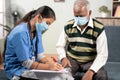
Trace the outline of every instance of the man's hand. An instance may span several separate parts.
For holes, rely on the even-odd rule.
[[[61,63],[63,67],[72,67],[69,60],[65,57],[66,58],[63,58],[61,62],[63,63]]]
[[[82,79],[83,80],[92,80],[94,73],[92,70],[88,70],[84,75]]]

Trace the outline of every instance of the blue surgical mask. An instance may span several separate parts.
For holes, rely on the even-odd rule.
[[[46,31],[47,29],[48,31],[48,24],[47,26],[46,22],[38,23],[37,21],[36,25],[36,29],[37,31],[42,33]]]
[[[87,17],[74,17],[75,22],[77,22],[77,25],[81,26],[85,25],[88,21]]]

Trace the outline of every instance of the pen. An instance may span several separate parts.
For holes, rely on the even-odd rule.
[[[51,56],[51,58],[52,58],[54,62],[58,62],[57,61],[54,57]]]

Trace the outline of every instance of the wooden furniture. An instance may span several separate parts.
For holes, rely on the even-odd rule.
[[[112,16],[116,15],[115,14],[115,12],[118,6],[120,6],[120,0],[113,0],[112,5]]]
[[[3,70],[4,69],[3,64],[3,56],[0,52],[0,70]]]
[[[120,0],[113,0],[112,3],[112,11],[111,15],[112,13],[111,17],[96,17],[97,20],[104,24],[104,26],[120,26],[120,9],[119,10],[118,7],[119,5],[119,9],[120,7]],[[116,15],[116,11],[117,12],[117,17]],[[118,8],[118,12],[117,11],[117,10]]]
[[[104,26],[120,26],[120,17],[96,17],[97,20],[104,24]]]

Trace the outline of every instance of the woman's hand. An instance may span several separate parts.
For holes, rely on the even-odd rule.
[[[58,63],[58,59],[57,58],[52,56],[53,57],[48,56],[44,58],[40,61],[43,63],[47,65],[48,65],[48,69],[51,70],[56,70],[57,71],[63,69],[62,65]]]
[[[62,65],[56,62],[52,63],[54,62],[50,63],[51,62],[47,63],[45,63],[49,65],[49,69],[52,70],[58,71],[62,69],[63,69]]]

